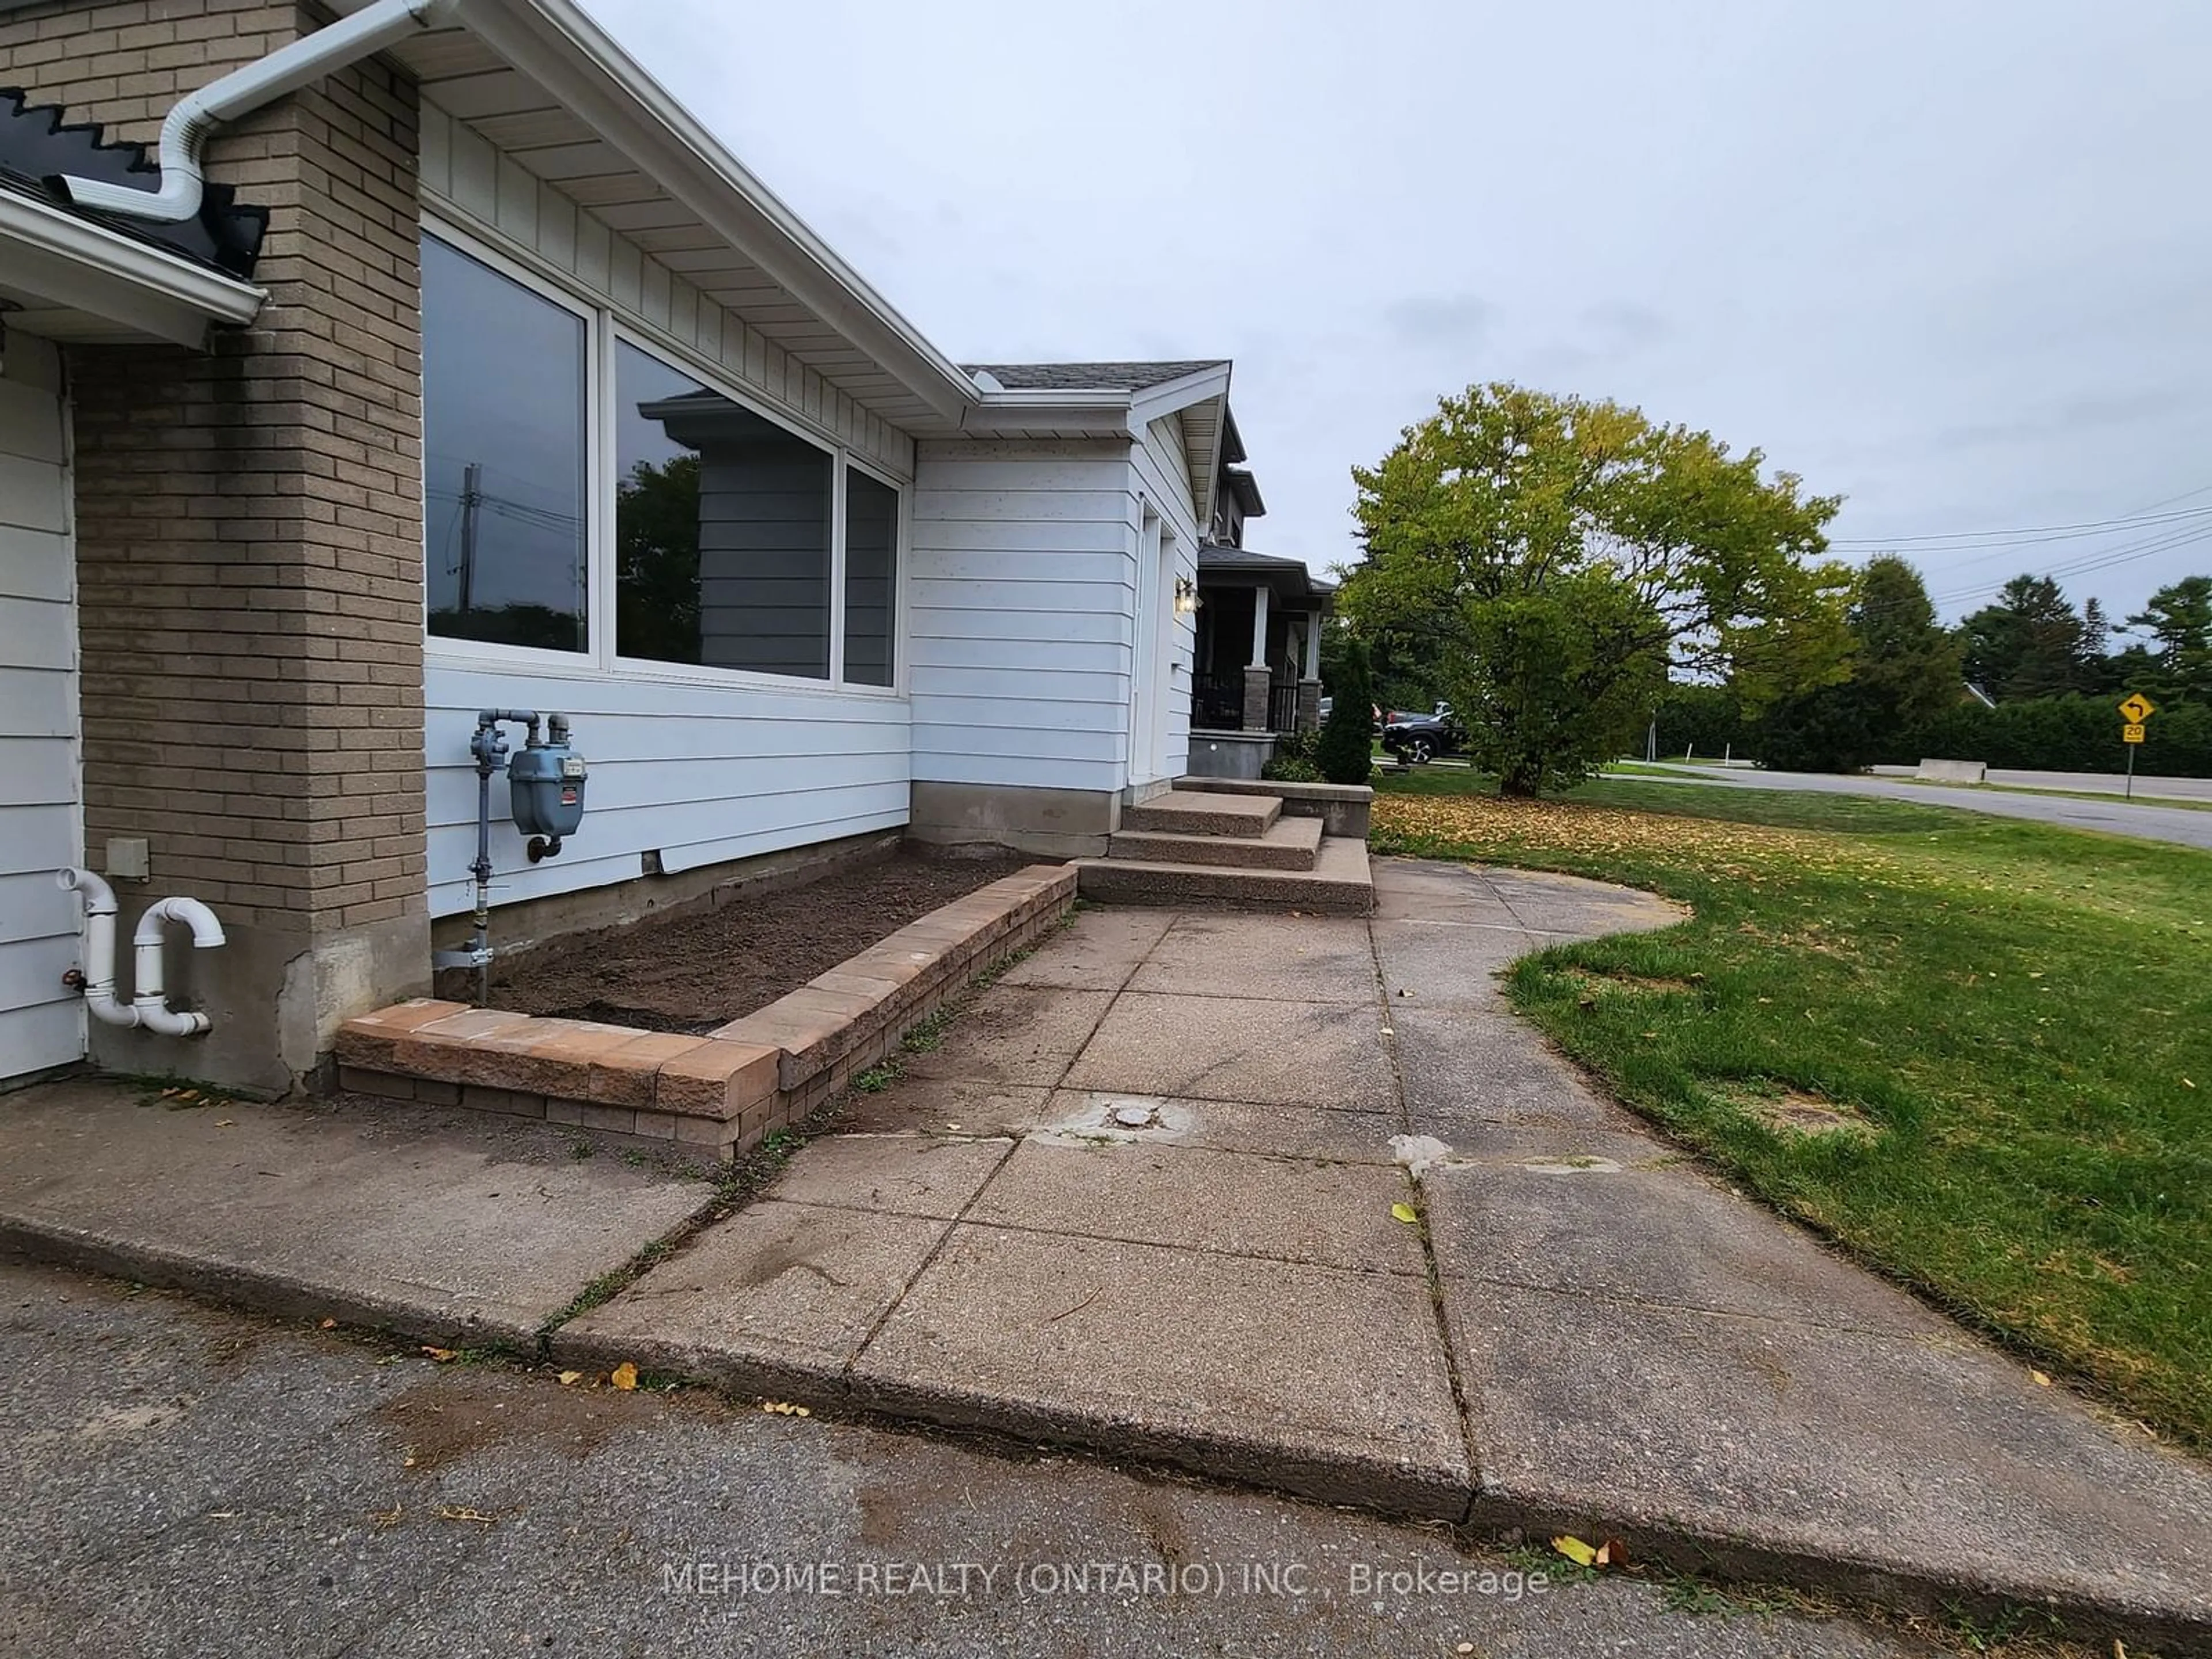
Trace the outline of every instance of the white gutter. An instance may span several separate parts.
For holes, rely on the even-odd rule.
[[[252,320],[267,297],[264,290],[30,197],[0,190],[0,286],[33,295],[58,312],[86,312],[130,330],[197,348],[203,345],[209,322],[240,325]],[[36,314],[10,313],[10,323],[37,333]]]
[[[447,9],[447,0],[377,0],[365,9],[298,40],[186,96],[173,106],[163,123],[159,144],[161,185],[150,191],[66,175],[55,181],[72,205],[163,222],[188,222],[199,212],[204,186],[199,150],[210,131],[432,25]]]

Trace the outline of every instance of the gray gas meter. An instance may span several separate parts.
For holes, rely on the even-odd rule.
[[[523,750],[511,757],[507,767],[512,817],[517,828],[526,836],[544,838],[544,846],[531,848],[532,859],[557,854],[562,838],[577,831],[582,819],[587,772],[586,761],[570,748],[567,718],[556,714],[547,720],[547,736],[542,742],[532,730]]]

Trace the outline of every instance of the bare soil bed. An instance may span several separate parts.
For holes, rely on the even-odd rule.
[[[491,1006],[534,1015],[588,1020],[699,1035],[772,1002],[915,921],[1035,861],[1018,856],[954,860],[902,852],[878,863],[831,872],[799,887],[728,899],[716,908],[580,934],[493,964]]]

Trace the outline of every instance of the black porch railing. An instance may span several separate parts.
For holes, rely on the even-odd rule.
[[[1243,676],[1240,671],[1228,674],[1194,678],[1192,720],[1193,728],[1219,731],[1237,731],[1242,729]]]
[[[1267,729],[1278,734],[1295,731],[1297,722],[1298,687],[1296,682],[1277,682],[1271,684],[1269,690]]]

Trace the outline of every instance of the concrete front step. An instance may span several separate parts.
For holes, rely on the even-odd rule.
[[[1166,864],[1200,865],[1305,872],[1313,870],[1322,836],[1323,823],[1319,817],[1282,817],[1259,837],[1170,834],[1152,831],[1117,831],[1109,840],[1108,857]]]
[[[1374,892],[1366,845],[1359,841],[1327,837],[1321,842],[1310,872],[1164,862],[1114,857],[1077,860],[1078,890],[1082,897],[1110,903],[1204,906],[1365,916],[1374,909]]]
[[[1220,836],[1251,838],[1262,837],[1283,814],[1280,798],[1176,788],[1122,811],[1121,830],[1185,836]]]

